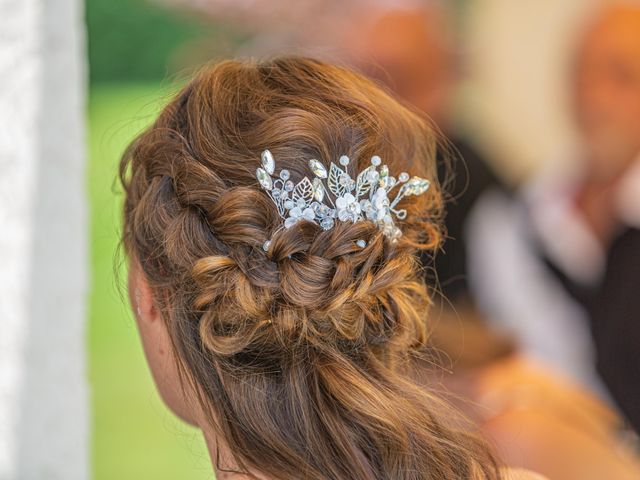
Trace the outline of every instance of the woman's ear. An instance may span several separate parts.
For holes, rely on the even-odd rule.
[[[160,319],[160,313],[155,304],[152,292],[147,280],[145,277],[141,267],[137,261],[131,261],[129,268],[129,277],[128,281],[129,287],[129,296],[132,307],[138,321],[157,323]]]
[[[193,407],[194,403],[188,400],[193,397],[184,390],[189,384],[181,382],[172,346],[169,330],[155,301],[153,292],[147,280],[141,267],[136,260],[132,260],[129,267],[128,286],[130,300],[138,328],[147,362],[158,391],[164,402],[179,418],[192,425],[196,425],[196,417]]]

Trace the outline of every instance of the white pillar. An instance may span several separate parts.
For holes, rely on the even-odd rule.
[[[0,480],[24,479],[73,480],[89,478],[88,391],[86,381],[85,341],[86,301],[88,279],[87,230],[87,201],[85,193],[85,166],[84,118],[86,77],[84,53],[83,3],[79,0],[0,0]]]

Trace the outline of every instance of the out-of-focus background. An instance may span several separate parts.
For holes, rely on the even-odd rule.
[[[172,418],[157,398],[145,365],[133,323],[113,275],[113,255],[118,239],[119,197],[113,195],[112,184],[119,155],[127,141],[154,116],[164,97],[200,62],[239,55],[250,56],[290,51],[331,57],[337,49],[332,37],[338,37],[342,28],[357,30],[365,20],[367,2],[295,2],[260,2],[165,0],[88,0],[86,6],[89,52],[89,188],[91,204],[92,288],[90,299],[89,359],[93,414],[92,468],[97,480],[136,478],[173,479],[211,479],[210,464],[200,436]],[[582,0],[513,2],[508,0],[462,0],[446,2],[451,10],[453,32],[462,46],[458,51],[461,82],[455,97],[455,121],[492,160],[506,183],[515,184],[556,159],[570,146],[572,132],[567,117],[566,65],[579,25],[593,2]],[[317,23],[313,32],[307,32],[312,20]],[[399,1],[400,9],[413,4]]]
[[[595,0],[494,0],[354,1],[308,0],[295,2],[250,0],[92,0],[68,2],[73,6],[59,14],[59,30],[48,36],[33,35],[33,44],[22,46],[19,27],[38,31],[56,28],[48,13],[64,0],[50,2],[46,10],[38,0],[20,2],[0,1],[0,26],[3,14],[11,15],[13,29],[0,29],[0,67],[9,71],[20,59],[34,54],[34,44],[56,50],[71,35],[77,71],[58,71],[57,82],[65,85],[65,75],[73,75],[72,109],[78,116],[86,112],[86,137],[76,140],[77,161],[73,170],[87,182],[65,178],[80,196],[88,198],[88,210],[76,214],[78,231],[88,231],[78,248],[68,247],[83,280],[74,293],[83,296],[73,314],[78,321],[73,349],[61,348],[60,354],[78,367],[78,416],[88,419],[65,451],[38,473],[20,474],[20,461],[28,463],[29,452],[10,439],[21,438],[21,425],[15,418],[20,396],[11,395],[27,368],[11,366],[27,355],[25,346],[0,356],[0,478],[65,478],[185,480],[213,478],[210,460],[199,432],[178,422],[161,403],[152,383],[129,309],[125,288],[126,268],[118,251],[121,197],[117,181],[117,164],[125,145],[152,120],[165,101],[201,63],[237,56],[246,57],[288,53],[310,54],[354,66],[381,80],[393,77],[388,87],[431,115],[448,136],[465,139],[457,145],[463,156],[469,144],[474,156],[483,157],[494,184],[513,195],[544,171],[573,171],[578,134],[573,115],[572,77],[580,38],[589,17],[606,2]],[[554,367],[590,388],[603,402],[616,404],[603,386],[589,384],[590,372],[572,371],[574,358],[562,357],[565,352],[536,350],[539,332],[520,331],[506,320],[506,330],[521,338],[523,351],[558,362]],[[13,321],[7,323],[5,343],[29,337],[20,325],[20,302]],[[15,158],[10,130],[0,131],[0,161]],[[0,105],[0,117],[30,107],[15,102],[6,89]],[[0,260],[10,260],[12,246],[20,244],[22,236],[0,244]],[[496,305],[492,293],[486,293],[487,312],[506,315],[509,306]],[[15,295],[7,288],[0,298],[0,312],[8,312]],[[409,14],[417,8],[432,12],[418,27]],[[37,98],[55,97],[62,91],[44,83]],[[20,170],[10,170],[15,177],[5,176],[0,192],[11,192],[11,178],[21,178]],[[47,74],[48,63],[33,61],[33,75]],[[0,286],[13,285],[14,273],[6,269]],[[28,299],[33,293],[27,281],[16,289]],[[487,222],[505,223],[504,218],[495,217],[489,201]],[[59,263],[50,281],[63,277],[64,263]],[[432,82],[429,96],[416,93],[422,86]],[[67,222],[58,211],[46,221]],[[21,78],[12,82],[14,95],[18,95]],[[55,125],[57,116],[50,112],[47,125]],[[427,59],[419,68],[412,55]],[[87,356],[81,351],[83,337],[87,339]],[[22,49],[9,51],[10,39]],[[89,318],[86,333],[81,326],[82,318]],[[574,337],[588,334],[584,325]],[[30,79],[31,65],[23,69]],[[463,180],[473,187],[474,177]],[[482,261],[469,267],[483,268]],[[519,247],[509,244],[514,255]],[[572,337],[572,329],[562,331]]]

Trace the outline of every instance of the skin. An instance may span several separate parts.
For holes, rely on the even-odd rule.
[[[597,480],[605,478],[614,478],[618,480],[630,480],[640,478],[640,464],[629,449],[623,446],[613,433],[619,420],[615,414],[591,396],[566,381],[551,377],[547,373],[519,357],[512,357],[497,363],[479,373],[476,378],[476,398],[480,399],[487,394],[517,399],[522,393],[513,390],[527,389],[529,399],[518,402],[481,423],[484,433],[494,441],[500,454],[513,466],[534,469],[552,479],[574,480]]]
[[[152,292],[146,280],[138,263],[131,261],[128,275],[128,291],[146,359],[156,386],[164,403],[182,420],[193,426],[199,426],[200,413],[192,407],[195,405],[193,392],[184,389],[180,383],[178,371],[172,352],[171,340],[165,323],[155,303]]]
[[[422,8],[411,10],[391,10],[375,13],[368,18],[362,17],[352,25],[343,44],[347,46],[347,56],[352,63],[371,76],[376,77],[390,87],[399,97],[428,115],[441,129],[449,129],[452,95],[457,79],[452,33],[448,27],[447,12],[436,4]]]
[[[575,121],[583,144],[586,175],[575,199],[576,206],[582,213],[604,248],[608,246],[618,226],[614,209],[614,193],[620,180],[640,153],[640,6],[628,4],[615,4],[602,10],[585,31],[577,47],[572,78],[572,102]]]

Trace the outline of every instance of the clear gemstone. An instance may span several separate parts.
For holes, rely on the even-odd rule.
[[[279,175],[281,179],[285,181],[289,179],[290,177],[290,172],[287,170],[285,169],[281,171]]]
[[[256,176],[259,182],[263,189],[270,190],[271,190],[273,183],[271,178],[267,171],[262,168],[257,168],[256,172]]]
[[[263,247],[262,247],[264,251],[268,251],[272,241],[268,240],[264,242]]]
[[[370,208],[366,210],[366,215],[368,219],[374,221],[376,220],[377,212],[375,209],[371,208]]]
[[[343,221],[347,221],[352,219],[350,211],[349,213],[346,209],[344,210],[339,210],[338,215],[339,220]]]
[[[398,177],[400,182],[406,182],[409,178],[409,174],[406,172],[402,172]]]
[[[290,210],[289,215],[292,217],[300,217],[302,214],[302,210],[300,207],[296,206]]]
[[[275,168],[275,162],[273,156],[269,150],[263,150],[261,157],[261,162],[264,169],[271,175],[273,175]]]
[[[342,166],[346,166],[348,165],[350,160],[348,156],[344,155],[343,155],[339,158],[339,162]]]
[[[271,192],[272,196],[276,199],[280,198],[281,194],[282,193],[280,189],[276,188],[274,188]]]
[[[289,199],[284,202],[284,205],[285,209],[290,210],[294,208],[295,207],[295,203],[291,200]]]
[[[341,174],[338,181],[341,186],[346,187],[349,185],[351,179],[350,178],[347,174]]]
[[[284,224],[285,228],[289,228],[294,225],[297,221],[298,219],[294,217],[289,217],[285,220]]]
[[[366,241],[362,239],[358,239],[356,243],[358,247],[363,248],[367,247],[366,246]]]
[[[347,206],[347,200],[343,197],[338,197],[335,203],[337,208],[340,209],[345,209]]]
[[[324,189],[321,180],[318,178],[314,178],[313,183],[314,197],[318,202],[322,202],[324,198]]]
[[[320,178],[327,178],[327,171],[325,167],[319,161],[315,159],[311,159],[310,161],[309,159],[309,165],[311,169],[314,174],[315,175]]]
[[[312,221],[313,221],[315,217],[315,213],[313,209],[309,208],[305,208],[302,213],[302,217],[307,220]]]
[[[420,195],[424,193],[429,189],[430,185],[429,180],[423,179],[419,177],[412,177],[401,189],[398,195]]]
[[[420,195],[424,193],[429,189],[430,185],[430,184],[429,180],[423,179],[418,177],[414,177],[415,182],[414,189],[414,195]]]
[[[318,215],[322,217],[326,217],[331,215],[331,210],[328,206],[324,205],[321,205],[318,209]]]
[[[296,202],[296,206],[300,208],[305,208],[306,204],[305,200],[301,198],[298,198]]]
[[[379,166],[381,163],[381,158],[377,155],[375,155],[371,157],[371,164],[375,166]]]
[[[367,175],[367,179],[370,183],[374,183],[378,181],[379,177],[379,173],[377,171],[373,170],[369,170],[366,175]]]
[[[334,222],[333,218],[329,217],[325,217],[327,218],[322,219],[320,223],[321,228],[325,229],[323,230],[328,230],[332,228],[334,226]]]
[[[285,190],[289,192],[293,191],[295,187],[294,183],[290,180],[289,180],[287,181],[286,181],[284,186]]]

